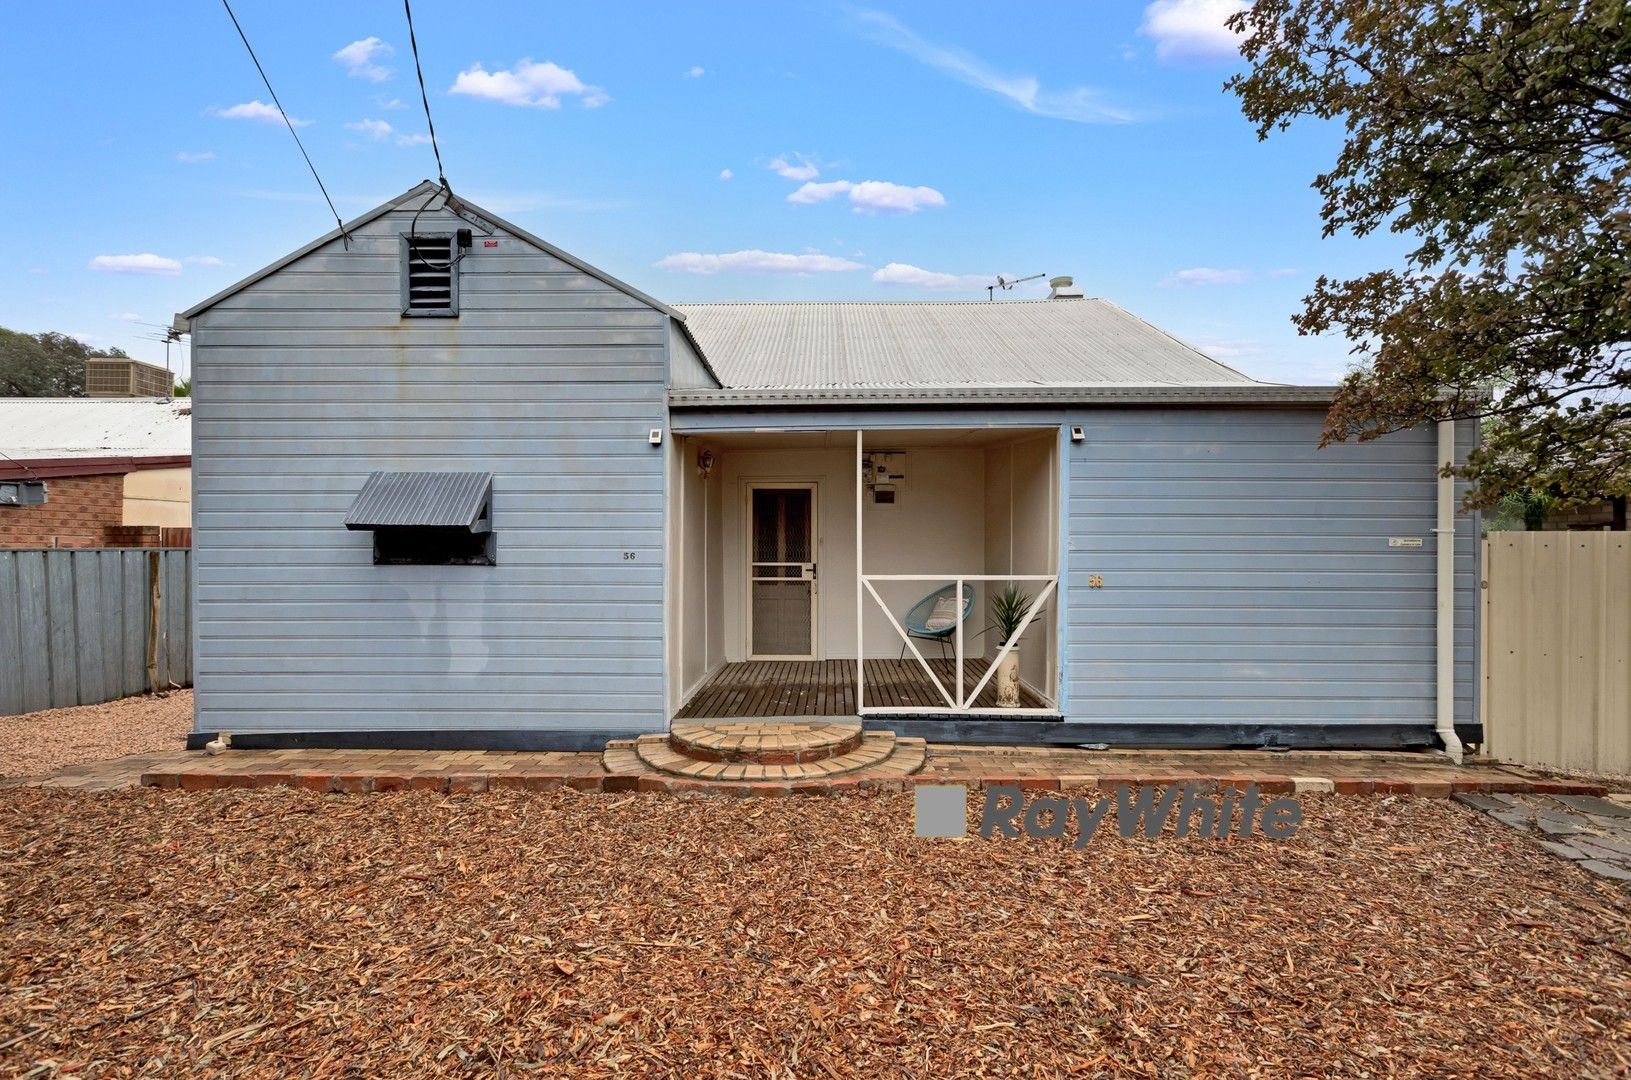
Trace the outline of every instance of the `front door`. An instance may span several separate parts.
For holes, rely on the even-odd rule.
[[[816,486],[812,484],[750,487],[749,559],[750,592],[748,609],[750,652],[755,659],[814,659],[817,639]]]

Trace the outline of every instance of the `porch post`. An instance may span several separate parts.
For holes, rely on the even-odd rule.
[[[857,715],[864,714],[864,660],[863,637],[864,611],[863,582],[863,530],[862,517],[864,501],[863,464],[863,431],[857,428],[856,435],[855,491],[855,575],[856,645],[856,697]]]
[[[955,599],[957,618],[955,630],[955,662],[957,666],[956,688],[957,707],[962,708],[969,704],[964,698],[964,645],[962,612],[963,602],[964,582],[963,578],[957,578],[954,595]]]

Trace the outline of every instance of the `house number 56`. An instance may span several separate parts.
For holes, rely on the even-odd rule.
[[[632,561],[636,559],[636,552],[632,551],[623,551],[622,556],[624,561]]]

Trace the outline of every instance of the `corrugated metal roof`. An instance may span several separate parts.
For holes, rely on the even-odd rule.
[[[485,472],[400,472],[378,471],[371,474],[348,511],[345,523],[348,529],[369,529],[404,526],[465,528],[473,531],[486,531],[487,525],[483,511],[488,503],[493,475]]]
[[[1096,299],[1054,299],[1034,301],[966,302],[760,302],[675,305],[726,388],[911,387],[1161,385],[1206,386],[1252,385],[1256,382],[1111,303]]]
[[[191,399],[95,398],[0,398],[0,455],[19,461],[80,457],[169,457],[191,455]]]

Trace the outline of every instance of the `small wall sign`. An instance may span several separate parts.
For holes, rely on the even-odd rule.
[[[1423,545],[1423,539],[1419,537],[1390,537],[1387,545],[1391,548],[1421,548]]]

